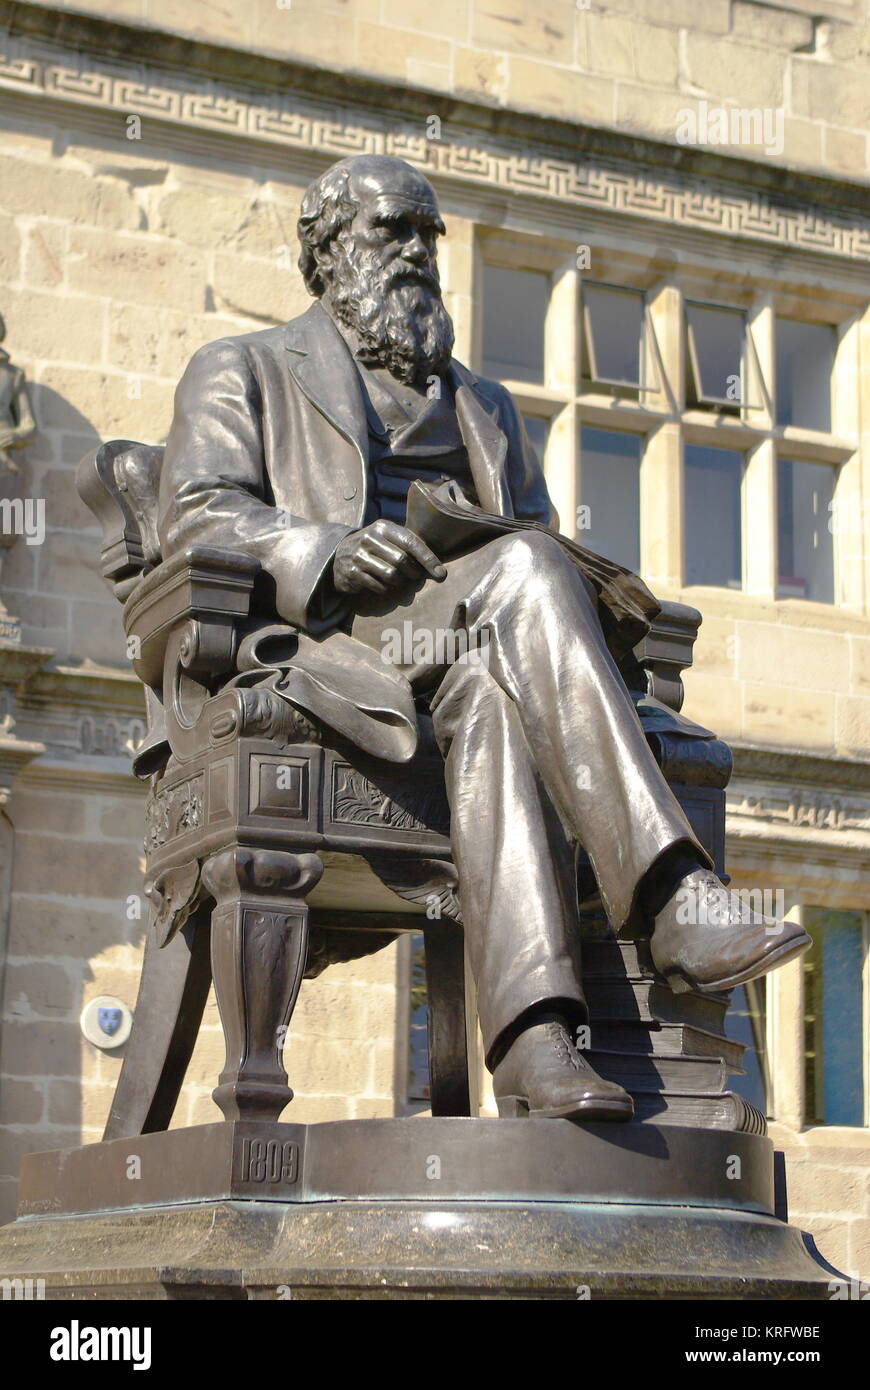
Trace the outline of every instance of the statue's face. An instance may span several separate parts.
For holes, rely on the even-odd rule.
[[[369,177],[360,179],[359,186],[350,188],[359,208],[345,235],[345,247],[350,261],[367,266],[385,290],[401,284],[421,285],[440,295],[435,239],[445,231],[433,192],[425,180],[401,170],[398,175],[389,179]]]
[[[447,368],[453,344],[453,327],[442,301],[436,255],[436,238],[445,231],[432,188],[414,170],[396,161],[394,168],[361,171],[351,179],[349,193],[358,208],[351,222],[338,233],[319,260],[325,287],[323,303],[334,316],[354,331],[367,360],[384,366],[403,381],[421,383]]]

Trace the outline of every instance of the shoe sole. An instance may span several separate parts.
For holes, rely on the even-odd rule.
[[[631,1119],[634,1114],[634,1104],[629,1097],[627,1105],[625,1101],[579,1101],[556,1107],[549,1107],[534,1109],[530,1108],[527,1099],[517,1096],[497,1097],[498,1114],[500,1118],[557,1118],[614,1121]]]
[[[752,966],[734,975],[715,982],[701,984],[691,979],[685,972],[678,970],[665,974],[665,978],[674,994],[693,992],[703,994],[724,992],[762,976],[771,970],[793,959],[813,943],[811,937],[805,933],[801,937],[785,944]]]

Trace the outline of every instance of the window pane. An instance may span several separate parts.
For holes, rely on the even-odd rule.
[[[813,946],[804,958],[805,1002],[805,1107],[807,1123],[864,1125],[864,1032],[862,971],[864,950],[862,913],[811,909],[804,913],[804,924],[813,939]]]
[[[742,387],[745,320],[743,312],[696,304],[687,304],[687,400],[689,405],[708,403],[725,405],[737,410],[744,394]]]
[[[685,583],[740,588],[742,583],[741,486],[744,460],[740,452],[687,444],[685,448]]]
[[[798,597],[824,602],[834,602],[833,536],[830,526],[836,469],[826,465],[781,459],[778,463],[777,494],[778,534],[778,593],[785,597]]]
[[[831,379],[834,361],[835,337],[832,327],[778,318],[776,322],[776,417],[778,425],[792,425],[822,431],[831,431]]]
[[[637,388],[642,384],[642,352],[644,297],[640,292],[590,284],[583,285],[584,331],[584,377],[594,381]]]
[[[538,456],[539,461],[543,469],[546,447],[550,425],[549,419],[544,417],[529,415],[523,415],[523,421],[528,437]]]
[[[585,427],[581,430],[580,507],[578,515],[577,538],[584,546],[633,570],[640,567],[640,482],[641,436]]]
[[[483,375],[498,379],[505,378],[538,383],[544,383],[544,326],[550,287],[549,277],[542,273],[485,265],[483,281],[484,303],[483,354]]]

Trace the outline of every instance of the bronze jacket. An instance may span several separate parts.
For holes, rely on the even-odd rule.
[[[179,384],[161,473],[159,531],[164,559],[195,544],[242,551],[261,561],[263,577],[258,600],[266,622],[279,616],[300,630],[279,687],[282,694],[375,755],[402,762],[414,755],[418,736],[413,695],[406,679],[342,630],[348,611],[325,583],[337,545],[344,536],[364,523],[368,469],[368,430],[358,370],[341,334],[318,301],[286,326],[212,342],[196,352]],[[481,508],[492,513],[559,527],[540,466],[509,392],[452,360],[448,374]]]

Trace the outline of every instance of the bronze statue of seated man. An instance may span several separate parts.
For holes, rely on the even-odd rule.
[[[304,634],[281,689],[288,700],[378,757],[405,762],[415,751],[417,701],[428,704],[444,762],[459,894],[486,1053],[501,1114],[626,1119],[633,1101],[620,1086],[597,1076],[573,1041],[586,1016],[577,951],[579,931],[575,847],[583,845],[612,927],[650,935],[653,963],[675,990],[720,991],[760,976],[810,945],[799,926],[737,914],[653,757],[614,658],[620,627],[603,609],[600,589],[562,543],[540,465],[510,395],[501,385],[477,377],[452,357],[453,328],[440,294],[435,241],[445,230],[430,183],[401,159],[360,155],[332,166],[308,188],[299,220],[300,267],[315,304],[287,325],[209,344],[194,356],[179,387],[161,478],[160,537],[165,558],[198,543],[242,551],[260,561],[259,609],[298,626]],[[440,486],[493,516],[539,525],[488,535],[440,555],[406,524],[409,488],[417,481]],[[396,632],[461,635],[459,643],[393,641]]]

